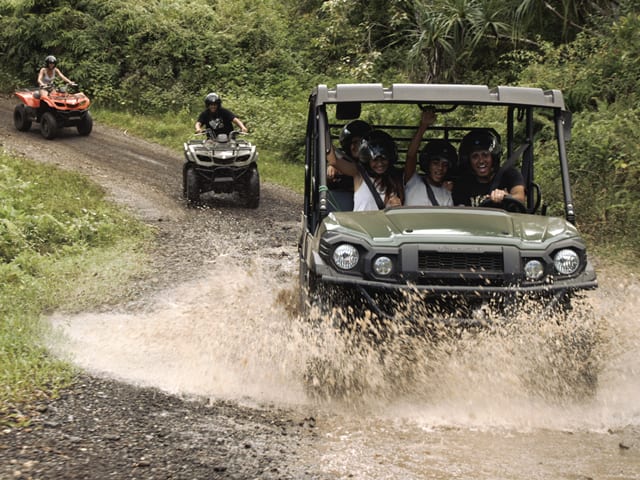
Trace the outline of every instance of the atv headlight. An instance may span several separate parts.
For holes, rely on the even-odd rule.
[[[335,249],[332,256],[334,264],[339,268],[345,270],[350,270],[354,268],[358,265],[359,261],[359,253],[356,247],[350,244],[345,244],[338,245]]]
[[[544,274],[544,266],[541,261],[536,259],[532,259],[527,261],[524,267],[525,276],[527,280],[534,281],[540,280]]]
[[[393,262],[390,257],[384,256],[379,256],[374,260],[373,265],[373,269],[376,274],[382,276],[386,276],[390,274],[393,270]]]
[[[580,265],[580,259],[578,254],[574,250],[568,249],[562,249],[557,252],[554,257],[554,265],[555,269],[559,274],[566,275],[570,275],[575,273],[578,269]]]

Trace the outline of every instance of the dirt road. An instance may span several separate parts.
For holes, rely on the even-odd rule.
[[[295,244],[301,203],[299,196],[275,186],[263,185],[260,208],[248,211],[222,199],[207,209],[186,209],[181,197],[181,155],[97,124],[90,137],[82,138],[71,132],[54,141],[43,140],[37,129],[19,134],[11,124],[12,101],[0,101],[0,137],[5,149],[85,173],[158,230],[153,275],[133,286],[127,300],[95,311],[72,315],[57,313],[50,320],[61,336],[51,347],[83,368],[88,374],[62,399],[42,408],[42,420],[32,431],[6,432],[0,437],[0,478],[139,478],[240,479],[267,478],[448,479],[640,479],[640,332],[638,316],[640,285],[636,277],[600,267],[600,290],[589,295],[584,315],[574,319],[587,327],[588,337],[576,337],[572,322],[560,325],[553,319],[517,319],[518,328],[476,335],[462,335],[429,349],[408,339],[381,352],[363,349],[355,355],[327,331],[309,331],[286,309],[294,293],[297,268]],[[319,402],[307,397],[303,379],[310,361],[319,359],[330,365],[328,380],[347,385],[344,398]],[[572,387],[568,381],[585,361],[581,346],[589,344],[600,373],[597,389],[588,396],[555,398],[552,392]]]
[[[211,400],[193,388],[162,382],[154,385],[154,374],[171,369],[170,359],[146,360],[146,367],[109,352],[102,359],[105,365],[87,365],[87,376],[61,400],[43,408],[42,417],[30,431],[12,431],[0,436],[0,478],[70,479],[75,478],[306,478],[302,464],[295,460],[298,443],[313,436],[313,421],[285,409],[263,409],[258,406],[244,407],[221,396]],[[27,133],[16,132],[12,123],[13,100],[3,98],[0,102],[0,142],[9,152],[83,173],[106,188],[112,199],[128,208],[158,230],[152,275],[130,288],[129,298],[121,305],[102,309],[127,315],[144,316],[173,289],[181,288],[188,293],[193,287],[188,281],[204,281],[209,277],[223,281],[226,288],[232,288],[231,267],[239,278],[254,271],[256,261],[272,272],[271,282],[283,279],[285,289],[295,262],[295,234],[300,208],[300,197],[286,190],[263,183],[261,207],[252,211],[235,206],[231,198],[212,202],[209,209],[187,209],[182,199],[181,154],[134,138],[123,132],[96,124],[90,137],[80,137],[71,128],[54,141],[43,140],[36,125]],[[211,291],[205,283],[199,293],[215,297],[233,312],[235,304],[265,301],[255,306],[257,312],[270,310],[273,299],[255,297],[257,292]],[[125,333],[112,330],[107,337],[80,319],[71,335],[83,330],[102,338],[99,345],[141,350],[127,342],[136,331]],[[185,338],[182,347],[193,352],[204,339],[192,344]],[[179,396],[172,396],[155,389],[134,388],[131,384],[162,388]],[[191,295],[192,309],[199,306],[197,295]],[[113,365],[118,361],[124,372],[113,372]],[[192,319],[182,328],[195,329]],[[127,378],[126,384],[112,378]],[[155,340],[162,343],[163,331]],[[101,358],[93,352],[91,359]]]

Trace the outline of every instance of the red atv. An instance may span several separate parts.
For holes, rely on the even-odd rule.
[[[67,87],[56,87],[52,86],[48,88],[49,96],[41,97],[39,89],[25,89],[19,90],[15,94],[23,103],[16,105],[14,112],[14,125],[20,131],[28,131],[34,121],[40,123],[40,129],[44,138],[49,139],[55,138],[60,128],[76,126],[79,134],[85,136],[92,132],[93,121],[89,111],[90,100],[83,92],[70,93]],[[72,83],[73,88],[78,86]]]

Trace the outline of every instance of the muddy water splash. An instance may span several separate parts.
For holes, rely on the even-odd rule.
[[[271,267],[256,265],[248,272],[231,261],[213,265],[207,276],[158,295],[144,311],[82,314],[73,316],[56,315],[50,319],[60,334],[56,350],[87,370],[174,392],[230,398],[251,398],[258,401],[335,404],[343,408],[419,418],[430,425],[491,425],[547,428],[578,425],[601,428],[640,422],[636,399],[640,397],[640,337],[636,312],[640,306],[639,285],[635,281],[617,282],[605,278],[601,288],[588,296],[587,305],[561,321],[530,313],[483,331],[440,330],[429,336],[416,336],[397,329],[389,340],[372,342],[338,335],[333,327],[334,317],[310,325],[288,311],[286,287],[295,291],[295,285],[273,287]]]
[[[256,265],[250,272],[231,263],[218,262],[204,278],[162,293],[145,310],[52,317],[60,333],[57,350],[90,371],[173,392],[299,406],[316,418],[317,441],[304,459],[324,478],[419,478],[536,478],[640,478],[640,319],[640,284],[633,276],[620,281],[613,275],[600,274],[601,286],[568,318],[560,322],[536,314],[522,315],[489,330],[471,331],[443,330],[430,337],[406,335],[399,329],[383,343],[337,335],[333,325],[337,313],[310,324],[291,314],[295,284],[274,286],[272,267]],[[593,383],[592,373],[598,372],[598,383]]]
[[[141,311],[130,312],[92,313],[71,316],[55,315],[50,319],[57,332],[55,350],[86,370],[138,384],[158,387],[169,392],[231,398],[251,398],[262,401],[301,402],[304,398],[300,383],[290,374],[295,368],[301,342],[295,339],[296,332],[283,306],[278,304],[266,272],[258,266],[249,271],[234,264],[221,261],[199,280],[183,284],[172,290],[163,292],[149,302],[150,306]]]
[[[446,426],[567,429],[580,428],[603,430],[640,424],[640,336],[639,321],[635,313],[640,305],[638,282],[612,284],[606,276],[602,289],[589,294],[567,317],[549,317],[531,307],[529,313],[497,321],[493,328],[476,330],[442,329],[427,339],[397,332],[393,339],[383,344],[351,346],[342,350],[343,357],[332,353],[324,361],[334,376],[329,382],[344,383],[340,394],[344,404],[368,408],[370,413],[417,419],[430,426]]]
[[[637,313],[640,303],[638,282],[632,278],[622,282],[605,273],[601,275],[601,289],[588,295],[587,304],[562,323],[532,315],[490,331],[444,338],[430,350],[431,354],[405,367],[399,350],[391,354],[400,370],[398,376],[409,381],[403,388],[392,388],[398,395],[382,403],[365,402],[367,408],[360,408],[357,414],[326,414],[318,421],[323,428],[314,455],[327,478],[446,479],[450,478],[501,479],[601,479],[640,479],[640,332]],[[594,370],[600,374],[592,391],[580,390],[585,381],[583,374]]]

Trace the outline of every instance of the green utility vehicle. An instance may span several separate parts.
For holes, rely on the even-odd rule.
[[[528,302],[545,309],[568,310],[575,295],[597,287],[596,273],[588,258],[586,246],[577,229],[566,143],[570,139],[571,117],[559,90],[505,86],[426,84],[340,84],[334,87],[318,84],[309,97],[306,137],[304,206],[299,244],[301,306],[306,311],[315,304],[330,308],[341,306],[357,313],[365,310],[379,317],[390,318],[411,315],[417,304],[425,314],[457,321],[475,321],[489,311],[505,313]],[[400,170],[410,141],[416,131],[422,110],[434,109],[438,118],[421,140],[445,139],[458,149],[463,136],[479,128],[495,132],[503,151],[497,176],[510,167],[518,169],[524,178],[526,201],[521,203],[507,195],[501,205],[487,201],[475,206],[408,206],[385,208],[375,211],[354,211],[345,192],[333,191],[327,179],[327,155],[346,123],[358,118],[390,134],[397,144]],[[448,165],[454,184],[465,165]]]

